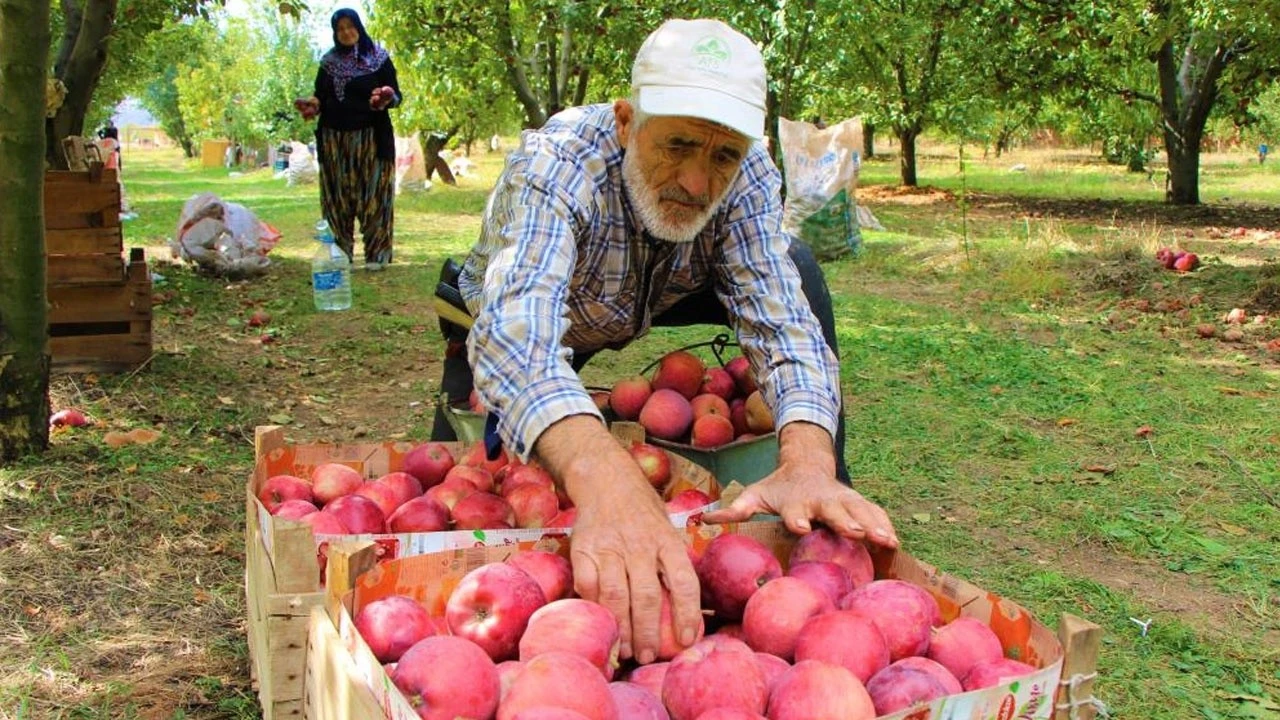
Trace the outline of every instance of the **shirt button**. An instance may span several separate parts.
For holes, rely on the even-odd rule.
[[[525,446],[522,440],[518,440],[516,443],[515,448],[518,454],[524,454],[525,450]]]

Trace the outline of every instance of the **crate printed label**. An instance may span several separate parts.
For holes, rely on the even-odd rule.
[[[317,272],[313,273],[313,284],[315,289],[321,291],[326,291],[338,289],[342,284],[342,272],[339,270],[331,270],[329,271]]]

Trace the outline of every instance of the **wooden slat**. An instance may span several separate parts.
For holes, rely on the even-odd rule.
[[[307,656],[304,706],[306,720],[375,720],[384,716],[372,692],[358,680],[354,661],[343,644],[335,626],[321,610],[317,610],[311,621]]]
[[[118,183],[117,170],[102,168],[95,179],[94,174],[88,171],[49,170],[45,172],[45,181],[46,185],[50,184],[67,185],[73,186],[78,185],[88,185],[96,183]]]
[[[54,367],[65,372],[97,371],[120,372],[136,368],[150,357],[152,345],[149,333],[135,335],[100,335],[74,336],[50,338],[50,347]]]
[[[134,269],[131,265],[130,270],[134,275],[127,284],[116,286],[91,286],[81,287],[71,286],[50,288],[48,293],[50,305],[49,324],[72,323],[128,322],[140,319],[151,319],[150,283],[145,278],[139,283]]]
[[[122,231],[118,226],[110,228],[45,229],[46,255],[68,255],[106,253],[123,253]]]
[[[310,620],[310,615],[298,617],[271,617],[266,620],[266,635],[268,644],[267,665],[271,678],[271,689],[270,702],[301,699],[304,693],[307,632]]]
[[[304,717],[304,700],[300,699],[270,703],[270,707],[263,708],[263,720],[298,720]],[[351,716],[348,720],[356,720],[356,716]]]
[[[62,178],[52,179],[46,178],[44,186],[44,206],[46,214],[71,214],[100,212],[107,208],[114,208],[118,213],[120,206],[120,187],[115,178],[115,173],[111,171],[109,179],[107,173],[103,174],[102,181],[97,183],[75,180],[69,181]]]
[[[94,254],[54,255],[47,258],[47,282],[49,286],[68,285],[90,286],[95,285],[119,285],[125,281],[125,267],[121,253],[113,254]]]
[[[1061,681],[1063,685],[1058,692],[1054,720],[1092,720],[1096,715],[1096,709],[1092,702],[1099,654],[1103,631],[1099,625],[1070,614],[1065,613],[1060,617],[1058,634],[1064,653]],[[1071,703],[1078,703],[1072,712]],[[1074,677],[1079,679],[1072,687]]]

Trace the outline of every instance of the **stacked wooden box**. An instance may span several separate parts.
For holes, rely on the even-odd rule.
[[[46,172],[44,190],[50,346],[54,367],[62,370],[116,372],[133,370],[146,362],[152,353],[150,277],[142,249],[131,249],[126,263],[120,221],[121,193],[116,171],[102,169],[80,172],[56,171]]]

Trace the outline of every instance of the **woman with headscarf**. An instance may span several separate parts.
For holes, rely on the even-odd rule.
[[[371,39],[354,9],[340,9],[330,18],[335,46],[322,57],[313,96],[294,103],[305,118],[319,117],[316,148],[321,170],[320,178],[322,210],[338,245],[349,257],[353,257],[355,220],[359,220],[363,241],[366,269],[380,270],[392,260],[395,138],[388,110],[403,102],[394,66],[386,50]]]

